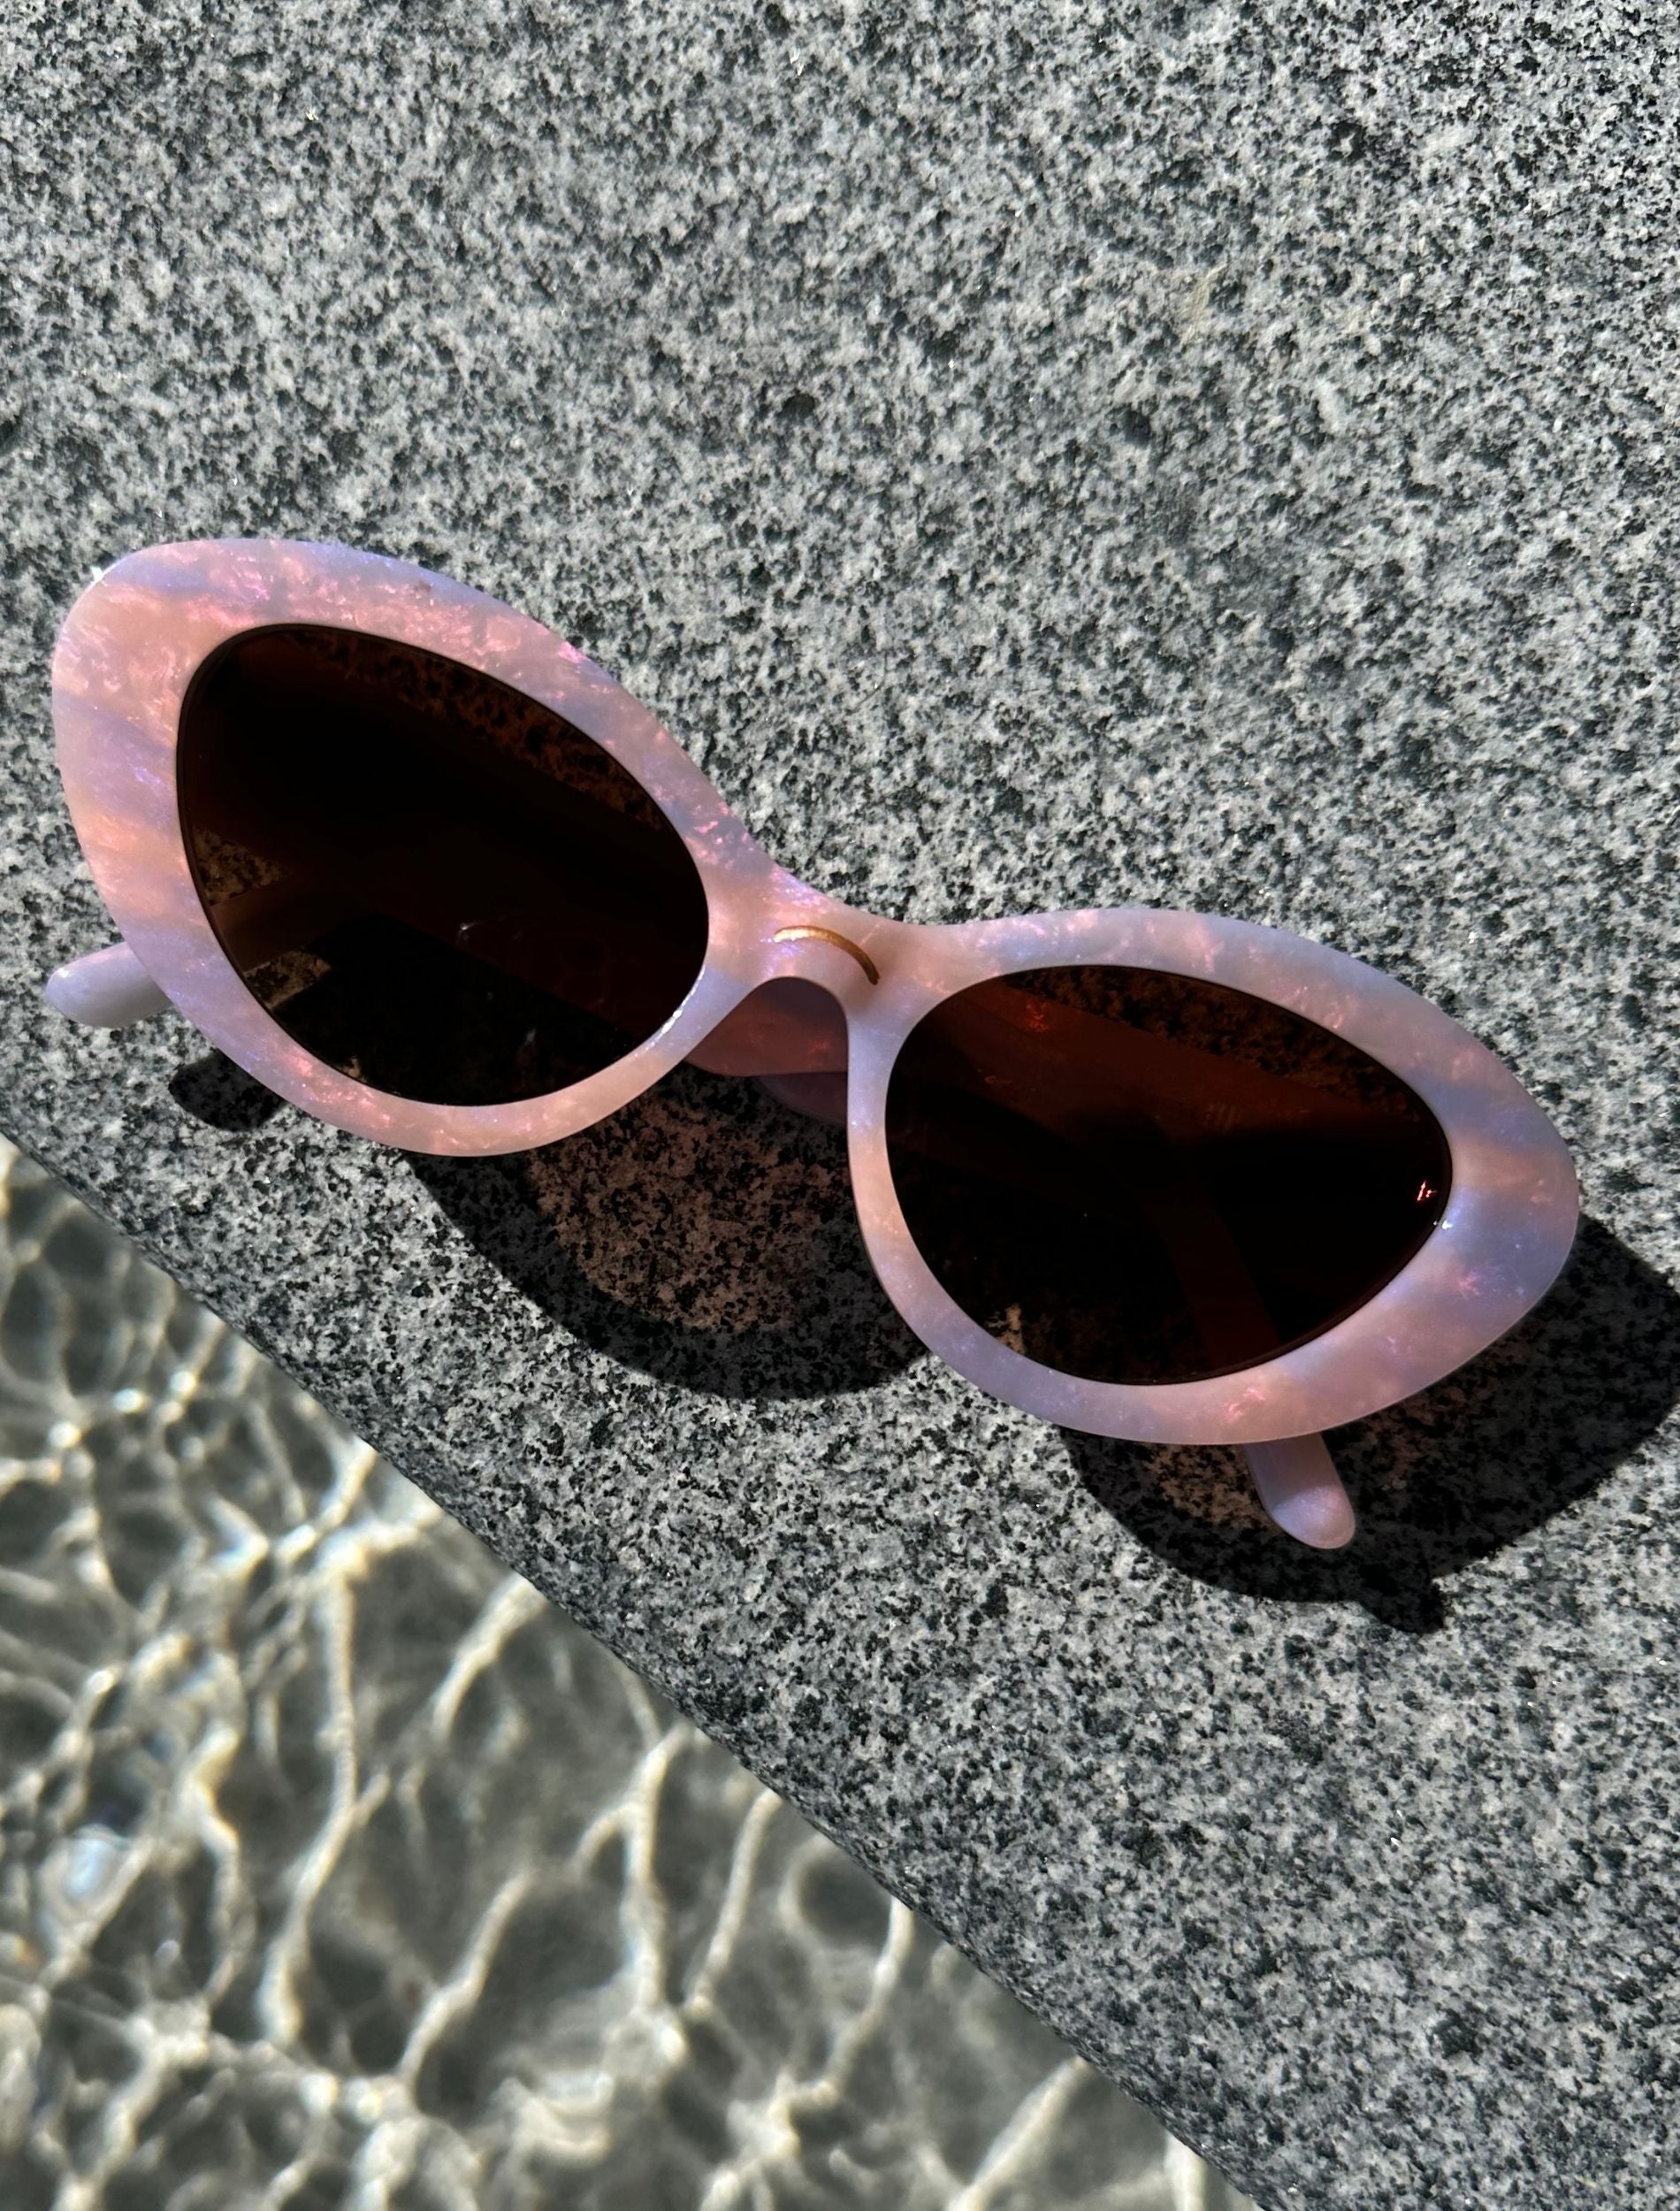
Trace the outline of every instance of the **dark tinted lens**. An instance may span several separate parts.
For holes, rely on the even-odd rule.
[[[1416,1251],[1445,1208],[1450,1166],[1443,1133],[1416,1094],[1377,1062],[1323,1029],[1264,1001],[1204,982],[1142,969],[1070,966],[990,981],[950,998],[918,1026],[901,1050],[889,1088],[888,1139],[894,1183],[915,1243],[949,1295],[997,1338],[1039,1362],[1090,1381],[1134,1384],[1190,1381],[1258,1363],[1323,1330],[1370,1297]]]
[[[248,632],[217,650],[195,676],[182,710],[178,769],[183,830],[200,891],[222,945],[256,996],[295,1041],[343,1073],[393,1095],[446,1105],[497,1105],[557,1090],[607,1067],[653,1035],[683,999],[703,962],[708,928],[703,885],[678,833],[636,781],[590,738],[523,694],[446,658],[350,630],[294,626]]]

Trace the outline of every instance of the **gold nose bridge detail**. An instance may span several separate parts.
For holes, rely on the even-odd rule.
[[[775,930],[771,941],[777,943],[802,940],[815,940],[828,943],[847,952],[856,960],[871,984],[879,984],[880,975],[874,962],[860,946],[836,930],[820,925],[793,925]]]

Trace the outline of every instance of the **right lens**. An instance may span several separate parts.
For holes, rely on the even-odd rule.
[[[181,710],[177,770],[183,833],[202,898],[222,946],[259,1001],[297,1043],[344,1074],[394,1096],[442,1105],[497,1105],[550,1093],[600,1071],[653,1036],[683,1000],[703,965],[708,933],[705,888],[680,834],[638,782],[593,740],[529,696],[447,658],[355,630],[287,624],[245,632],[217,649],[197,671]]]
[[[1272,1003],[1195,977],[1137,968],[1084,966],[1035,970],[983,982],[940,1003],[902,1045],[889,1086],[886,1134],[894,1186],[916,1247],[952,1299],[1001,1342],[1042,1364],[1087,1380],[1136,1385],[1196,1381],[1260,1363],[1320,1333],[1375,1294],[1417,1250],[1445,1209],[1451,1171],[1445,1136],[1422,1100],[1393,1073],[1340,1037]]]

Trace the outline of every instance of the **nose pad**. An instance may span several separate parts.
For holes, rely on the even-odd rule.
[[[844,1127],[847,1116],[847,1079],[844,1071],[760,1075],[760,1088],[779,1103],[818,1121]]]

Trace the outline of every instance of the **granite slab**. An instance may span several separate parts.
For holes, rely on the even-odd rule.
[[[4,290],[0,1123],[1267,2207],[1680,2203],[1676,1626],[1676,742],[1674,178],[1680,20],[1672,6],[1238,4],[746,7],[104,5],[25,4],[0,31]],[[650,701],[789,867],[849,899],[920,920],[1134,900],[1236,914],[1333,941],[1427,991],[1510,1060],[1577,1149],[1590,1220],[1563,1285],[1519,1335],[1447,1386],[1335,1439],[1365,1527],[1339,1559],[1294,1552],[1260,1525],[1234,1462],[1069,1436],[991,1403],[918,1352],[867,1276],[831,1136],[741,1088],[687,1074],[603,1130],[539,1157],[470,1165],[382,1153],[272,1106],[172,1019],[118,1037],[67,1029],[34,997],[43,971],[102,934],[50,767],[46,670],[56,622],[97,567],[146,540],[248,531],[345,539],[442,566],[554,624]]]

